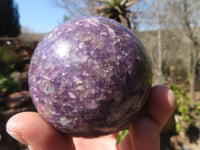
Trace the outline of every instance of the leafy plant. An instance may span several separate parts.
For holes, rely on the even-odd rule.
[[[17,81],[16,81],[12,78],[8,77],[0,76],[0,93],[7,93],[16,92],[20,90],[21,88],[21,82]]]
[[[196,114],[200,115],[200,104],[196,103],[193,108],[189,98],[184,90],[180,88],[177,84],[173,84],[172,86],[171,84],[171,89],[172,89],[176,96],[177,103],[177,107],[176,112],[178,116],[180,116],[176,121],[176,131],[178,132],[182,131],[186,131],[190,125],[194,125],[196,122],[194,117]]]
[[[129,28],[131,28],[130,17],[131,11],[129,9],[130,6],[136,2],[136,0],[100,0],[98,1],[106,5],[104,5],[97,8],[98,13],[104,16],[115,20],[123,24]]]
[[[194,106],[194,112],[199,118],[200,116],[200,103],[195,103]]]
[[[117,140],[117,144],[118,144],[125,138],[129,131],[130,127],[128,127],[122,131],[118,134]]]
[[[20,60],[19,56],[11,49],[10,49],[6,47],[0,47],[0,69],[1,67],[0,72],[0,74],[6,75],[15,70],[15,68],[17,64],[17,62],[21,61]]]

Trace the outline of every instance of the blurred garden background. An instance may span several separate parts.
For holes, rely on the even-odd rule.
[[[98,15],[113,19],[125,25],[137,35],[143,43],[151,59],[153,71],[153,85],[160,84],[166,85],[173,90],[176,95],[177,101],[177,107],[161,134],[161,150],[200,150],[200,140],[199,136],[200,128],[200,40],[200,0],[45,0],[45,2],[54,6],[53,10],[58,10],[56,14],[63,17],[59,20],[53,21],[58,25],[66,20],[81,16]],[[25,15],[29,15],[29,19],[39,25],[46,24],[35,19],[35,21],[33,16],[39,12],[41,14],[46,13],[36,9],[36,5],[44,10],[47,5],[40,5],[38,0],[35,1],[34,13],[30,8],[30,12],[22,12],[27,8],[31,6],[30,1],[25,1],[23,5],[22,0],[0,0],[0,92],[0,150],[24,150],[28,148],[13,139],[6,133],[5,126],[8,119],[15,114],[24,111],[35,111],[28,89],[27,74],[32,53],[39,42],[51,27],[46,27],[47,31],[37,29],[36,31],[26,24],[21,24],[20,19]],[[47,13],[46,18],[54,19]],[[45,18],[41,19],[45,22]],[[40,17],[37,14],[37,19]]]

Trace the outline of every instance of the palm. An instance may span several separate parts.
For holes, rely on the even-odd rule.
[[[160,148],[159,144],[160,140],[159,134],[170,116],[173,112],[176,106],[174,94],[167,88],[162,86],[157,86],[152,88],[149,100],[149,102],[143,115],[139,117],[132,124],[128,134],[122,142],[118,145],[116,144],[117,134],[114,134],[91,139],[72,137],[62,134],[58,132],[43,120],[39,114],[34,112],[26,112],[20,113],[14,116],[8,121],[7,125],[7,129],[8,133],[15,138],[25,144],[30,146],[31,150],[36,150],[40,149],[45,150],[57,150],[55,149],[64,150],[150,150],[148,149],[159,150]]]

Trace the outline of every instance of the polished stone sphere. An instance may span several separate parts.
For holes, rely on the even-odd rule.
[[[121,130],[129,125],[140,113],[142,109],[146,104],[151,87],[152,77],[152,70],[149,58],[143,45],[133,32],[121,24],[113,20],[107,18],[94,16],[82,17],[70,20],[60,25],[44,37],[44,38],[37,46],[32,56],[29,71],[29,88],[33,102],[37,110],[48,123],[60,132],[73,136],[94,137],[114,133]]]

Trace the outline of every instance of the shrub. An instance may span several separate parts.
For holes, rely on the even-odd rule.
[[[5,47],[0,47],[0,69],[1,67],[0,72],[0,74],[5,75],[6,75],[15,70],[15,69],[17,62],[21,61],[20,60],[19,56],[16,54],[15,53],[13,50]]]
[[[172,89],[176,96],[177,104],[176,114],[179,116],[177,120],[176,118],[176,131],[178,132],[182,131],[186,131],[190,125],[195,125],[196,123],[195,119],[198,114],[200,117],[200,104],[198,103],[191,104],[190,100],[185,91],[181,89],[178,85],[174,84],[172,86],[171,84],[171,89]]]
[[[21,90],[21,82],[17,81],[16,81],[12,78],[8,77],[0,76],[0,93],[5,93],[10,94],[8,93],[16,92]]]
[[[118,144],[125,138],[129,131],[130,127],[131,126],[128,127],[122,131],[120,132],[119,133],[117,139],[117,144]]]

